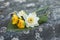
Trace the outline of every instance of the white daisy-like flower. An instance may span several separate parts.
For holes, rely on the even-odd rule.
[[[32,27],[40,25],[38,23],[39,17],[37,17],[36,13],[30,13],[25,20],[27,28],[28,27]]]
[[[24,19],[28,16],[27,15],[25,11],[23,10],[22,10],[17,14],[20,19],[22,15]]]

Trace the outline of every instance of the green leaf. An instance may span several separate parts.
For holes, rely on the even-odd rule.
[[[40,24],[47,22],[48,18],[48,17],[44,15],[39,17],[40,18],[38,22]]]
[[[48,9],[49,7],[50,6],[45,6],[41,8],[39,8],[39,9],[35,11],[37,13]]]
[[[5,31],[11,31],[18,32],[23,31],[32,30],[36,28],[29,28],[19,29],[15,24],[14,26],[11,22],[11,20],[7,26],[7,30]]]
[[[7,29],[17,29],[17,26],[12,24],[11,22],[11,20],[7,26]]]

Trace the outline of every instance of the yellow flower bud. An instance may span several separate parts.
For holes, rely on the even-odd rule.
[[[15,14],[13,14],[12,19],[12,24],[17,24],[18,20],[18,16]]]
[[[24,20],[20,19],[19,20],[18,25],[17,23],[18,28],[23,29],[21,28],[25,28],[25,25]]]

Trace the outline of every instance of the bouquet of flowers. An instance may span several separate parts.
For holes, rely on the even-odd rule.
[[[43,8],[38,10],[31,13],[27,13],[23,10],[22,10],[18,12],[13,12],[11,19],[11,20],[8,25],[7,28],[8,30],[12,30],[16,31],[19,30],[19,31],[23,29],[23,30],[26,29],[30,29],[31,28],[32,29],[39,26],[41,24],[45,22],[47,22],[48,18],[47,14],[49,13],[46,13],[43,15],[38,16],[37,13],[37,12],[48,8],[49,7],[45,7]]]

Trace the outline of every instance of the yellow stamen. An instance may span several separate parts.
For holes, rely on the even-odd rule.
[[[28,22],[31,23],[35,22],[34,21],[34,20],[31,16],[29,19],[28,17]]]

